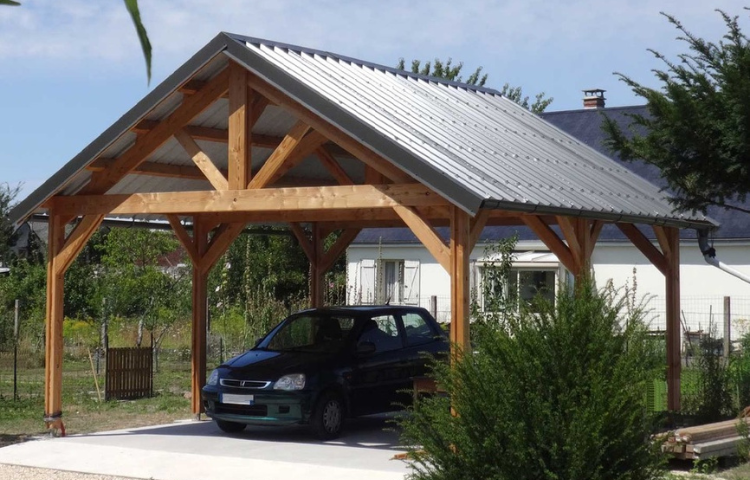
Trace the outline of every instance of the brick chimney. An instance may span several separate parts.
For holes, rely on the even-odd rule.
[[[583,90],[584,94],[583,103],[584,109],[590,109],[605,108],[605,99],[604,94],[605,90],[599,89],[586,89],[588,90]]]

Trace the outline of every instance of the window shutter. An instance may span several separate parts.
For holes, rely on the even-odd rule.
[[[403,302],[408,305],[420,305],[420,262],[417,260],[404,260],[404,269]]]
[[[373,304],[375,299],[375,260],[367,259],[360,260],[359,290],[358,295],[361,304]]]

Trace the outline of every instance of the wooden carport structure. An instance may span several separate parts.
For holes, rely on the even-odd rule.
[[[12,219],[19,223],[35,212],[47,212],[50,220],[47,293],[45,419],[52,429],[62,426],[63,282],[64,273],[106,216],[168,220],[192,260],[192,412],[201,414],[200,390],[206,381],[206,284],[209,271],[248,223],[288,224],[311,262],[312,305],[322,304],[322,277],[363,227],[408,226],[451,276],[451,339],[459,346],[469,345],[469,256],[485,225],[528,225],[574,276],[586,272],[598,235],[605,223],[615,223],[666,277],[669,409],[679,409],[680,340],[679,329],[679,228],[714,228],[711,219],[673,214],[658,189],[491,90],[416,75],[325,52],[221,33],[13,210]],[[435,232],[436,226],[449,226],[450,238],[446,244]],[[654,228],[658,246],[647,239],[641,228]],[[338,231],[338,240],[326,251],[325,238]]]

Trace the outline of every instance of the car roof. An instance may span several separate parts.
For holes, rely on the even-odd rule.
[[[355,306],[334,306],[313,308],[302,310],[296,313],[331,313],[356,315],[365,314],[373,314],[400,311],[414,311],[425,312],[426,310],[422,307],[399,305],[357,305]]]

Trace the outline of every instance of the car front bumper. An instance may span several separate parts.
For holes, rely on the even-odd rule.
[[[202,391],[202,402],[206,413],[209,418],[252,425],[284,425],[305,424],[309,422],[312,402],[312,393],[304,391],[289,392],[285,391],[261,390],[256,391],[219,389],[211,386],[206,386]],[[220,400],[223,393],[232,394],[253,395],[253,405],[239,405],[223,403]]]

